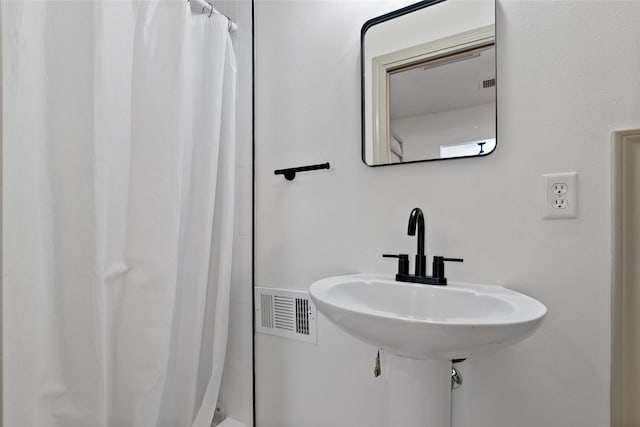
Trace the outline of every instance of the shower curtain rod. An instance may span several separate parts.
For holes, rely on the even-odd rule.
[[[209,16],[212,14],[216,14],[224,16],[227,18],[229,25],[229,31],[234,33],[237,29],[237,24],[232,21],[229,17],[223,14],[214,8],[212,3],[208,2],[205,0],[187,0],[188,2],[192,2],[201,7],[205,10],[209,11]]]

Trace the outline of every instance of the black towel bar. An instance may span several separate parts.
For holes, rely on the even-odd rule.
[[[274,173],[276,175],[284,175],[285,179],[290,181],[296,178],[295,177],[297,172],[302,172],[323,169],[330,169],[329,161],[325,163],[317,164],[313,165],[282,169],[275,170]]]

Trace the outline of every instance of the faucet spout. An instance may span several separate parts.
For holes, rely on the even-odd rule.
[[[425,225],[423,211],[419,208],[414,208],[411,212],[408,224],[408,235],[415,236],[417,230],[417,253],[415,259],[415,276],[426,276],[426,267],[425,244]]]

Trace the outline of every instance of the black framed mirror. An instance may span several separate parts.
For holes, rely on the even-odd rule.
[[[497,145],[497,106],[495,0],[462,1],[458,0],[429,0],[416,3],[367,21],[362,27],[361,36],[362,161],[369,166],[378,166],[484,156],[494,151]]]

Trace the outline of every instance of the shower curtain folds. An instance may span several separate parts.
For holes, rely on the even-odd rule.
[[[3,145],[3,421],[5,426],[70,427],[210,427],[218,396],[227,343],[234,206],[235,130],[235,61],[225,16],[192,15],[185,0],[119,1],[50,1],[16,0],[0,3],[2,19]]]

